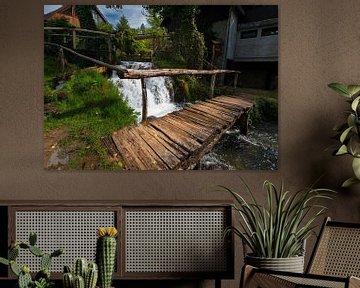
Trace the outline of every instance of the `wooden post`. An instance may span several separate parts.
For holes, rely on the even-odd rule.
[[[238,78],[239,74],[237,73],[235,73],[234,78],[234,88],[238,87],[237,86]]]
[[[65,60],[65,58],[63,48],[60,48],[59,53],[60,60],[62,71],[66,70],[65,69],[65,63],[66,65]]]
[[[145,122],[147,119],[147,95],[145,79],[143,78],[141,78],[142,94],[142,121],[140,122]]]
[[[108,60],[111,65],[113,63],[112,58],[112,47],[111,38],[109,35],[107,40],[108,50],[108,55],[109,59]]]
[[[246,111],[241,115],[240,120],[240,132],[241,134],[246,136],[248,132],[248,111]]]
[[[73,50],[76,50],[76,33],[75,28],[72,32],[72,44]]]
[[[216,74],[214,74],[211,76],[211,80],[210,93],[210,98],[213,98],[214,95],[214,91],[216,79]]]

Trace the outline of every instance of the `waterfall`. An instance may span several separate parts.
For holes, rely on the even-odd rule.
[[[148,116],[160,117],[181,108],[181,106],[173,102],[174,98],[174,94],[173,81],[171,77],[153,77],[145,79],[147,91],[148,105]],[[141,79],[120,79],[114,70],[111,80],[114,83],[118,86],[120,92],[125,98],[131,107],[140,115],[137,121],[140,121],[142,116],[142,98]],[[120,66],[121,68],[136,69],[153,69],[153,64],[149,62],[127,62],[123,61]]]

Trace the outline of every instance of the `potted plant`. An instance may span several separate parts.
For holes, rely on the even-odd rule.
[[[334,191],[326,189],[305,188],[295,193],[291,193],[285,190],[282,184],[279,190],[276,186],[267,180],[263,183],[267,194],[267,201],[266,206],[261,205],[256,199],[253,193],[248,186],[244,183],[247,193],[250,197],[252,201],[246,201],[240,194],[235,192],[228,188],[221,186],[233,196],[235,200],[233,207],[240,215],[239,227],[229,227],[226,232],[232,232],[241,238],[244,246],[252,252],[244,255],[245,259],[245,263],[253,266],[272,270],[296,272],[303,273],[304,263],[304,248],[305,242],[314,231],[316,219],[323,214],[326,208],[318,204],[318,200],[325,199],[331,199],[331,195]]]
[[[338,134],[340,145],[333,154],[338,155],[350,155],[352,158],[352,166],[354,174],[354,177],[352,177],[343,182],[342,186],[345,187],[360,183],[360,109],[359,105],[360,99],[360,85],[346,85],[338,83],[332,83],[328,85],[328,86],[339,94],[347,98],[347,102],[350,104],[351,108],[347,113],[348,114],[346,122],[334,127],[334,129]]]

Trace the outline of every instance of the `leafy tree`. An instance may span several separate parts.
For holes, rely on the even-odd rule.
[[[123,33],[130,30],[130,26],[128,21],[126,17],[123,15],[122,15],[119,20],[119,21],[116,25],[116,31],[122,33]]]
[[[110,33],[113,32],[113,27],[110,23],[100,22],[97,26],[97,30],[104,32]]]
[[[165,19],[169,23],[168,27],[174,32],[171,38],[173,45],[173,50],[175,54],[184,58],[184,59],[188,68],[202,68],[205,50],[204,35],[198,31],[195,19],[196,15],[198,12],[198,7],[194,5],[151,5],[145,7],[151,17],[149,17],[149,21],[157,21],[158,19],[153,16],[159,15],[163,22]]]
[[[124,15],[122,15],[119,20],[119,21],[116,25],[115,29],[117,33],[117,46],[120,52],[120,56],[122,57],[126,57],[128,55],[134,54],[135,50],[135,46],[134,33],[133,29],[130,26],[127,19]]]
[[[95,21],[93,17],[92,12],[96,7],[95,5],[76,5],[76,14],[78,17],[80,21],[81,28],[93,30],[96,30],[96,26]]]

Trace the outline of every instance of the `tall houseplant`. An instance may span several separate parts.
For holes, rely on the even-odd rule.
[[[351,185],[360,183],[360,104],[359,106],[360,98],[360,85],[346,85],[338,83],[332,83],[328,85],[328,86],[339,94],[347,98],[347,102],[351,105],[350,109],[347,113],[347,121],[335,127],[334,129],[338,134],[340,145],[334,153],[336,155],[350,155],[352,158],[352,165],[354,176],[346,180],[342,185],[343,187],[347,187]]]
[[[247,194],[251,197],[251,201],[247,201],[241,195],[226,187],[221,186],[234,197],[236,203],[233,206],[240,216],[239,227],[229,227],[226,232],[232,232],[241,238],[244,245],[250,249],[251,253],[245,256],[245,263],[255,266],[275,270],[283,270],[295,272],[303,272],[304,261],[303,256],[303,251],[304,243],[314,231],[315,226],[314,221],[325,212],[325,207],[316,203],[321,199],[331,199],[332,190],[324,189],[305,188],[295,193],[291,193],[285,190],[282,184],[279,190],[269,181],[265,181],[264,185],[267,195],[267,201],[266,206],[259,204],[250,188],[244,183]]]

